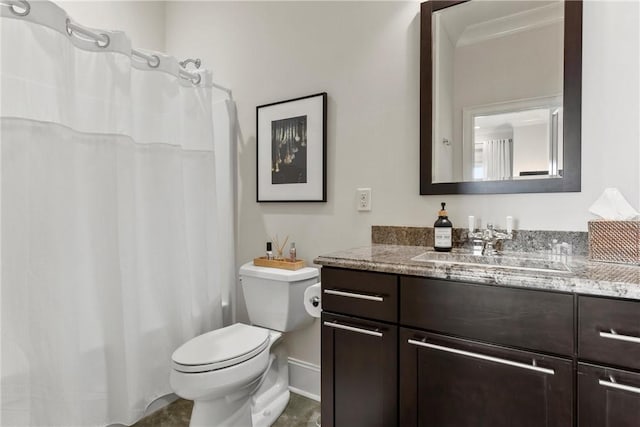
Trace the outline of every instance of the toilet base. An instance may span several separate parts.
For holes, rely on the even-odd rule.
[[[191,427],[210,427],[214,426],[221,427],[246,427],[252,425],[250,400],[242,400],[235,403],[231,403],[226,399],[220,399],[216,401],[194,401],[194,404],[189,425]]]
[[[284,411],[288,403],[290,396],[290,392],[286,389],[286,393],[282,393],[273,400],[259,412],[254,412],[252,409],[252,427],[270,427],[279,417]]]
[[[282,413],[286,407],[290,397],[287,356],[285,347],[279,343],[271,347],[271,355],[272,361],[266,374],[263,382],[260,387],[251,399],[252,405],[252,427],[268,427],[272,425]]]

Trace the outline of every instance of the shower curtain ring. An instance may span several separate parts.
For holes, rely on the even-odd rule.
[[[104,33],[99,34],[104,37],[107,40],[103,41],[102,41],[98,39],[95,40],[95,44],[99,47],[101,48],[105,48],[109,46],[110,42],[110,36]]]
[[[69,36],[75,36],[74,31],[85,36],[80,38],[86,41],[93,41],[97,46],[101,48],[105,48],[109,46],[110,42],[110,36],[105,33],[97,33],[72,24],[71,19],[67,17],[66,20],[66,31]]]
[[[147,63],[150,68],[155,68],[159,67],[160,63],[160,58],[156,55],[151,55],[151,59],[147,60]],[[154,60],[153,64],[151,60],[152,59]]]
[[[16,8],[16,4],[11,4],[10,3],[9,8],[12,13],[17,16],[23,17],[29,14],[30,12],[31,7],[29,2],[25,0],[16,0],[20,3],[24,5],[25,6],[17,6],[24,8],[24,12],[19,12]]]

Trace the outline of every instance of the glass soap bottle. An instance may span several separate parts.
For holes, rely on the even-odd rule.
[[[296,260],[296,249],[295,244],[293,241],[290,246],[289,255],[289,259],[291,262],[295,262]]]
[[[445,208],[446,203],[442,202],[441,205],[442,209],[439,211],[437,220],[434,224],[434,250],[440,252],[450,252],[452,248],[452,224],[448,217]]]

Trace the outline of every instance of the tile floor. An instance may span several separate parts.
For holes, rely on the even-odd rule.
[[[320,403],[293,393],[291,393],[291,397],[285,410],[272,427],[318,427],[317,422],[320,416]],[[192,402],[187,400],[180,399],[135,423],[132,427],[188,427],[192,406]]]

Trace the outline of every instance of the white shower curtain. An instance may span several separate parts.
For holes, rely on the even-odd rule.
[[[510,137],[509,139],[490,140],[483,143],[483,154],[484,180],[503,180],[512,178],[513,162],[513,141]]]
[[[111,38],[106,48],[66,32],[66,13],[50,2],[32,2],[29,15],[22,17],[1,5],[1,88],[2,324],[2,425],[55,426],[91,426],[135,422],[153,399],[171,392],[168,381],[171,353],[187,339],[222,325],[222,307],[234,278],[232,153],[228,147],[233,136],[230,117],[234,117],[233,103],[212,104],[211,74],[203,71],[200,85],[179,77],[177,59],[158,54],[160,65],[156,68],[131,56],[130,42],[124,33],[101,31]],[[225,146],[222,157],[216,158],[216,146]]]

